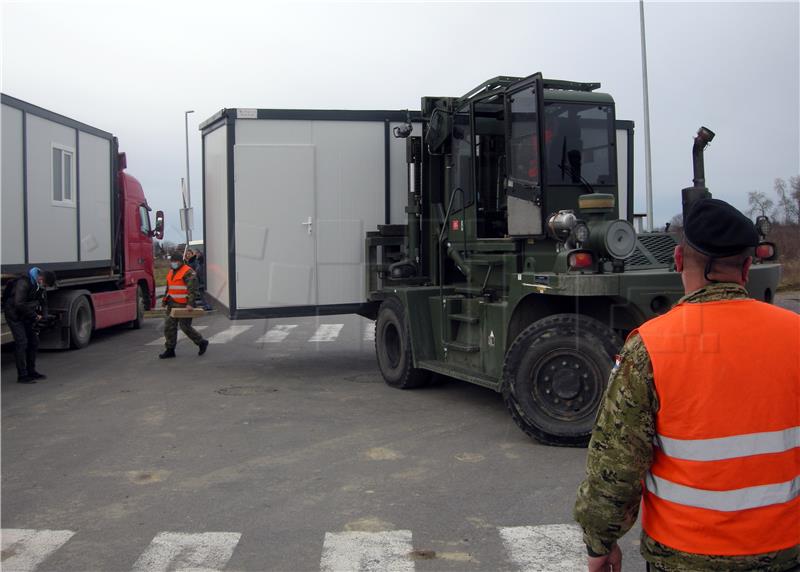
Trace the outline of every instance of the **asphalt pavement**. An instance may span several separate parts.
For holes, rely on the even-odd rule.
[[[79,351],[41,352],[39,366],[49,379],[34,385],[16,385],[12,353],[2,352],[2,570],[74,571],[203,569],[293,571],[339,570],[458,571],[506,570],[583,571],[584,549],[571,517],[575,491],[583,475],[586,450],[542,446],[530,440],[511,421],[498,394],[463,382],[441,379],[431,387],[412,391],[393,390],[383,383],[375,362],[371,322],[352,316],[232,322],[217,313],[194,322],[213,343],[202,358],[188,339],[179,341],[176,360],[158,360],[162,342],[160,320],[149,319],[141,330],[116,328],[96,333],[89,347]],[[627,570],[643,570],[636,527],[622,542]]]

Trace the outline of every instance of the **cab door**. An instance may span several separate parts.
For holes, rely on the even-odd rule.
[[[542,161],[540,113],[541,80],[538,76],[508,94],[506,101],[507,135],[507,176],[506,189],[508,213],[508,236],[539,236],[543,234],[541,165]]]

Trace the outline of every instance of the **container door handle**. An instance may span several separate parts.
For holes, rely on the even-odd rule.
[[[311,216],[309,216],[305,222],[301,222],[301,224],[306,226],[308,234],[310,235],[312,234],[313,220]]]

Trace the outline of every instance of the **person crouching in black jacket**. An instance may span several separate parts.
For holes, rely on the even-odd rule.
[[[3,309],[6,320],[15,342],[15,357],[18,374],[18,383],[36,383],[36,379],[43,379],[47,377],[39,372],[35,368],[36,354],[39,343],[36,323],[47,316],[47,297],[45,287],[52,287],[55,283],[55,273],[32,266],[27,275],[20,275],[7,284],[3,292]]]

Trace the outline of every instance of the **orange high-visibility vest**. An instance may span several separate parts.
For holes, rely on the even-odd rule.
[[[644,324],[638,329],[651,359],[659,409],[655,417],[656,432],[654,460],[644,482],[642,521],[645,532],[655,540],[678,551],[710,555],[752,555],[789,548],[800,544],[800,315],[751,299],[679,304],[668,313]]]
[[[185,275],[192,269],[188,265],[184,265],[177,270],[170,270],[166,277],[167,281],[167,294],[175,303],[182,304],[186,304],[188,301],[188,288],[184,279]]]

